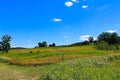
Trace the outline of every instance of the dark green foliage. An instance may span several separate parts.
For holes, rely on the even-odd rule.
[[[109,44],[119,44],[119,37],[117,33],[112,33],[109,41]]]
[[[102,41],[98,42],[97,42],[95,46],[96,49],[101,50],[118,50],[120,48],[116,45],[110,45],[106,42]]]
[[[71,46],[78,46],[89,45],[89,42],[87,41],[83,41],[85,42],[80,42],[69,45]]]
[[[117,33],[112,33],[104,32],[98,36],[98,42],[96,44],[96,48],[99,50],[119,50],[120,39]]]
[[[38,47],[47,47],[47,42],[45,41],[41,42],[39,42],[38,45]]]
[[[0,42],[0,50],[2,50],[2,52],[6,52],[7,53],[10,48],[10,42],[12,38],[10,37],[12,36],[7,35],[3,35],[1,39],[3,40]]]
[[[33,53],[31,50],[29,53]]]
[[[108,50],[109,46],[108,43],[107,43],[103,41],[99,41],[101,42],[97,42],[95,46],[96,49],[101,50]]]
[[[98,42],[103,41],[109,44],[110,45],[119,44],[120,42],[120,41],[119,37],[117,33],[112,33],[104,32],[98,36],[98,41],[100,41]]]
[[[91,36],[87,39],[90,41],[88,42],[92,44],[94,40],[95,39]]]
[[[40,53],[40,51],[35,52],[38,53]]]
[[[56,45],[54,42],[53,44],[49,44],[49,47],[55,47]]]

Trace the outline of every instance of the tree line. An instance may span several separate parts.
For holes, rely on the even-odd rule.
[[[36,48],[45,47],[55,47],[57,45],[54,43],[48,45],[46,41],[42,41],[44,42],[38,42],[38,45],[34,47]]]
[[[104,32],[102,33],[98,36],[96,40],[93,40],[95,39],[91,36],[89,37],[87,41],[80,42],[69,45],[72,46],[76,46],[89,45],[94,45],[96,49],[103,50],[108,50],[117,49],[118,50],[119,49],[120,41],[120,37],[117,33],[113,32],[115,33]]]
[[[94,39],[91,35],[88,39],[88,41],[86,41],[75,43],[68,45],[63,45],[66,46],[75,46],[90,45],[95,45],[96,50],[97,49],[104,50],[102,49],[106,50],[117,49],[118,51],[120,44],[120,37],[117,33],[113,32],[115,33],[104,32],[102,33],[98,36],[96,40],[94,40]],[[0,42],[0,51],[7,53],[10,48],[11,48],[10,43],[10,42],[12,38],[10,35],[3,35]],[[57,45],[54,43],[48,45],[46,41],[42,41],[44,42],[38,42],[38,45],[34,47],[36,48],[45,47],[54,47]]]

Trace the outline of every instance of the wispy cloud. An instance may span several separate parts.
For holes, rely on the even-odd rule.
[[[16,47],[16,45],[14,44],[10,45],[13,47]]]
[[[34,46],[31,40],[27,40],[27,44],[26,47],[30,48],[34,47]]]
[[[69,40],[65,40],[65,42],[69,42]]]
[[[64,38],[68,38],[70,36],[64,36]]]
[[[58,18],[53,18],[52,21],[57,22],[62,22],[62,19]]]
[[[77,0],[70,0],[75,3],[79,3],[79,1]]]
[[[88,8],[88,5],[82,5],[83,10],[84,9]]]
[[[67,1],[66,3],[65,1],[65,6],[69,7],[73,6],[73,2],[69,1]]]
[[[117,32],[117,30],[109,30],[106,32],[112,33]]]
[[[80,40],[84,41],[88,40],[88,38],[92,35],[82,35],[81,37],[80,35]]]

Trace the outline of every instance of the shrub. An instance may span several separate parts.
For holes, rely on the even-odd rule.
[[[116,45],[110,45],[106,42],[102,41],[98,42],[97,42],[95,46],[96,49],[101,50],[118,50],[119,49],[117,45],[117,48]]]
[[[38,53],[40,53],[40,51],[35,52]]]
[[[29,53],[33,53],[31,50]]]
[[[10,59],[6,57],[0,57],[0,62],[7,63],[11,62],[10,61]]]

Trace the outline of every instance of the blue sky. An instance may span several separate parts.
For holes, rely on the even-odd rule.
[[[58,45],[69,44],[76,42],[79,42],[87,39],[90,35],[96,38],[99,34],[106,31],[111,32],[116,32],[120,35],[120,0],[0,0],[0,37],[5,34],[11,35],[13,39],[12,38],[11,45],[13,46],[30,47],[34,47],[38,42],[47,41],[48,43],[49,44],[54,42]]]

